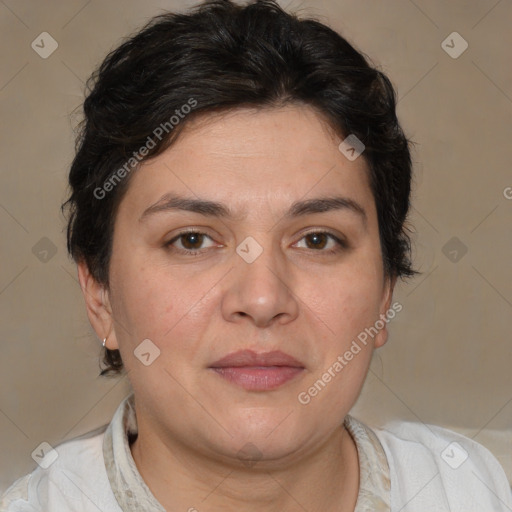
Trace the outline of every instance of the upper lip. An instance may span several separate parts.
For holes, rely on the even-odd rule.
[[[251,350],[241,350],[229,354],[226,356],[214,362],[210,367],[214,368],[231,367],[252,367],[259,366],[263,367],[270,366],[285,366],[303,368],[304,366],[297,360],[291,356],[281,351],[273,351],[262,353],[257,353]]]

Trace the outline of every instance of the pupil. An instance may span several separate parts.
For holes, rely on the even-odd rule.
[[[189,233],[191,234],[186,234],[184,237],[184,241],[182,242],[185,247],[189,249],[193,249],[197,248],[196,245],[201,245],[202,237],[202,235],[197,233]]]
[[[321,242],[325,242],[326,235],[322,233],[316,233],[308,235],[309,239],[309,240],[313,241],[313,247],[317,248],[320,246],[324,247],[323,246],[325,245]]]

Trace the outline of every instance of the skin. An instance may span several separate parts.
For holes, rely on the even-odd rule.
[[[191,122],[172,147],[136,170],[115,219],[109,290],[93,279],[84,263],[79,263],[79,276],[91,322],[100,339],[108,335],[107,348],[120,350],[135,396],[139,435],[131,449],[136,465],[153,494],[167,510],[218,510],[271,511],[354,511],[359,485],[359,463],[355,444],[342,422],[360,393],[374,349],[387,342],[386,326],[305,406],[298,401],[298,394],[313,385],[366,327],[372,326],[390,307],[395,280],[384,276],[377,215],[363,156],[351,162],[337,149],[341,140],[311,106],[295,105],[276,109],[255,110],[241,109]],[[304,363],[302,374],[271,391],[249,391],[223,379],[209,367],[217,359],[242,348],[260,353],[279,349]],[[169,192],[189,197],[222,202],[236,214],[232,220],[179,210],[160,212],[140,219],[144,211]],[[283,215],[294,201],[340,195],[356,201],[366,211],[366,220],[348,208],[288,218]],[[143,339],[149,339],[160,349],[160,356],[146,367],[132,353]],[[254,262],[246,263],[235,250],[250,235],[264,250]],[[315,245],[310,234],[326,231],[348,241],[345,249],[327,236]],[[182,237],[165,246],[186,227],[208,234],[201,240]],[[248,445],[258,460],[250,464],[241,461],[239,451]],[[199,255],[179,254],[179,249],[197,251]]]

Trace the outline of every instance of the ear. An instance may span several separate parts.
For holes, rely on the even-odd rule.
[[[85,261],[78,262],[78,276],[83,295],[85,300],[88,317],[91,324],[97,335],[102,340],[107,337],[106,347],[111,350],[118,349],[117,341],[113,327],[113,321],[112,310],[110,302],[109,293],[106,287],[98,282],[91,274]]]
[[[387,313],[390,309],[394,288],[398,277],[394,276],[392,277],[386,277],[384,281],[383,291],[380,309],[380,314],[378,322],[378,326],[379,328],[383,322],[384,326],[379,331],[375,337],[374,342],[374,347],[378,348],[382,346],[387,342],[388,336],[387,323],[386,319],[388,318]]]

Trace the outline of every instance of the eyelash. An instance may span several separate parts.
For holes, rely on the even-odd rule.
[[[307,249],[311,251],[328,254],[335,254],[345,249],[348,249],[348,244],[342,239],[341,239],[329,231],[319,230],[315,230],[304,234],[300,240],[302,240],[306,237],[314,234],[319,235],[327,235],[332,240],[336,242],[338,246],[333,249],[324,250],[322,249]],[[177,241],[182,237],[189,234],[203,235],[212,240],[210,236],[203,232],[195,230],[189,230],[187,231],[183,231],[164,244],[164,247],[168,249],[184,255],[197,256],[201,255],[204,251],[196,250],[180,249],[172,246],[173,243]]]

